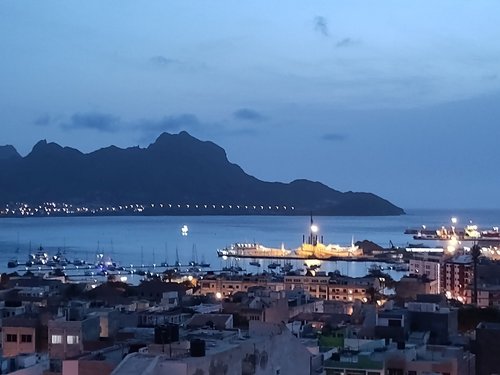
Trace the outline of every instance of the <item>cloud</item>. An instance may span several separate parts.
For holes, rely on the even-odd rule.
[[[38,126],[46,126],[50,125],[51,121],[51,117],[47,114],[44,114],[34,120],[34,124]]]
[[[314,19],[314,30],[322,35],[322,36],[327,37],[329,36],[328,22],[326,18],[322,16],[316,16]]]
[[[114,132],[118,130],[117,126],[120,118],[109,114],[105,114],[96,112],[89,112],[87,113],[77,113],[71,116],[70,121],[62,124],[61,126],[65,129],[71,130],[76,129],[86,129],[97,130],[103,132]]]
[[[167,58],[163,56],[159,55],[158,56],[154,56],[149,59],[150,63],[156,66],[160,67],[164,67],[179,63],[178,60]]]
[[[496,74],[486,74],[482,76],[482,79],[486,81],[494,81],[498,79],[498,75]]]
[[[194,114],[187,113],[174,116],[166,116],[158,120],[144,120],[139,123],[137,127],[141,130],[147,132],[161,132],[165,131],[169,132],[173,132],[181,130],[191,130],[199,128],[201,124],[198,118]]]
[[[243,108],[236,110],[233,114],[234,118],[244,121],[259,122],[265,120],[265,116],[262,115],[262,114],[255,110],[247,108]]]
[[[336,43],[336,47],[340,48],[345,47],[349,47],[354,45],[359,44],[359,42],[347,37],[347,38],[342,39],[340,40]]]
[[[343,141],[347,138],[345,135],[337,133],[327,133],[322,136],[322,139],[326,141],[337,142]]]

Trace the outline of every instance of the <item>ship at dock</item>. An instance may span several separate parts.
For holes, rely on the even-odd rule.
[[[353,244],[349,246],[343,246],[336,244],[323,244],[323,237],[318,234],[319,230],[318,226],[314,224],[312,217],[311,218],[310,232],[306,239],[304,234],[302,243],[297,249],[286,249],[283,244],[280,248],[267,247],[257,243],[236,243],[226,248],[217,250],[218,257],[264,258],[278,258],[301,259],[307,259],[330,260],[337,258],[342,259],[346,258],[363,256],[363,250]]]

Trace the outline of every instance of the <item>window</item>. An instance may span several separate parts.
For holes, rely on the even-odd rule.
[[[31,343],[32,341],[32,335],[28,335],[22,334],[21,337],[21,342],[26,343]]]
[[[402,327],[402,323],[401,320],[397,319],[388,319],[388,326],[391,327]]]
[[[78,344],[79,342],[79,336],[73,335],[68,335],[67,338],[67,344],[71,345],[72,344]]]
[[[54,344],[61,344],[62,342],[62,335],[52,335],[51,338],[51,343]]]
[[[17,334],[7,334],[6,337],[6,341],[9,342],[17,342]]]

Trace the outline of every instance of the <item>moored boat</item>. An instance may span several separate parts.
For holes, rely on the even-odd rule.
[[[30,254],[30,258],[27,263],[27,266],[29,262],[30,264],[31,265],[46,265],[49,259],[48,254],[41,245],[40,245],[36,253],[32,254]]]
[[[280,265],[280,263],[274,262],[273,262],[269,264],[268,267],[270,269],[275,269],[279,267]]]

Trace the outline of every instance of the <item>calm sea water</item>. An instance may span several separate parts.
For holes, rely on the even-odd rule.
[[[192,259],[194,247],[199,260],[205,259],[216,270],[227,264],[216,256],[216,250],[237,242],[256,242],[272,247],[297,248],[301,243],[303,234],[308,233],[310,217],[262,217],[258,216],[240,217],[218,216],[176,217],[89,217],[6,219],[0,220],[0,271],[6,271],[9,258],[16,257],[24,263],[28,256],[30,245],[33,251],[41,244],[50,254],[55,254],[58,248],[64,249],[69,260],[77,258],[93,261],[98,251],[105,254],[121,265],[161,263],[166,260],[170,263],[175,262],[178,251],[180,263],[186,264]],[[390,240],[396,245],[405,245],[413,240],[403,233],[406,228],[419,227],[424,224],[428,227],[449,226],[451,217],[458,217],[458,226],[465,226],[470,220],[484,228],[500,225],[500,210],[408,210],[407,215],[395,217],[315,217],[314,221],[319,227],[325,243],[335,243],[347,245],[354,241],[368,239],[388,248]],[[321,268],[326,271],[338,270],[351,276],[365,275],[369,264],[350,262],[330,262]],[[181,235],[181,228],[185,224],[190,229],[187,236]],[[249,266],[245,260],[240,263],[249,271],[256,271],[255,267]]]

